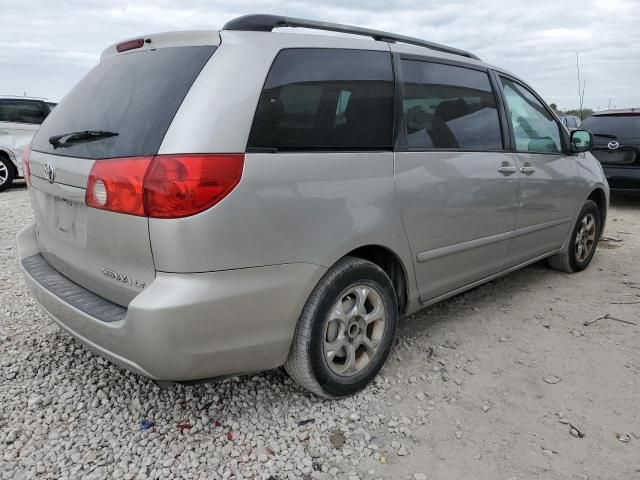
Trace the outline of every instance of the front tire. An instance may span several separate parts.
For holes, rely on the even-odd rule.
[[[0,192],[4,191],[12,184],[14,177],[14,169],[12,163],[7,159],[0,155]]]
[[[284,367],[291,378],[304,388],[320,396],[331,398],[337,398],[354,394],[370,383],[384,365],[394,340],[398,316],[397,297],[392,282],[383,270],[372,262],[352,257],[344,257],[328,270],[309,297],[297,325],[293,343]]]
[[[602,223],[600,210],[595,202],[588,200],[583,207],[573,228],[570,239],[559,253],[549,258],[548,262],[551,267],[557,270],[569,273],[573,273],[581,271],[587,268],[594,256],[601,233]]]

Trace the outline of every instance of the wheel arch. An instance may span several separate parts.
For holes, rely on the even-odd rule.
[[[8,162],[13,171],[15,177],[18,177],[20,173],[19,172],[14,160],[15,157],[13,156],[11,152],[10,152],[4,148],[0,147],[0,157],[5,159],[9,161]]]
[[[352,250],[342,257],[349,256],[359,258],[370,261],[382,269],[389,277],[393,285],[396,292],[399,313],[406,313],[409,305],[409,278],[407,270],[399,255],[389,248],[378,244],[371,244],[358,247]]]
[[[606,194],[602,188],[598,187],[591,191],[591,192],[587,198],[587,200],[591,200],[595,202],[598,207],[600,213],[601,221],[601,235],[603,234],[607,216],[608,205],[607,198]]]

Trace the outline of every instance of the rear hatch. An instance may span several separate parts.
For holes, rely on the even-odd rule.
[[[210,32],[211,44],[202,44],[203,34],[198,31],[196,45],[190,45],[186,34],[166,34],[122,44],[134,50],[118,53],[115,47],[106,50],[100,63],[72,89],[45,121],[33,139],[30,158],[31,183],[30,194],[35,216],[37,242],[44,257],[58,271],[76,283],[124,307],[156,276],[150,243],[147,217],[112,212],[86,206],[85,197],[89,177],[96,160],[156,156],[172,120],[194,81],[215,50],[219,39],[217,32]]]
[[[592,153],[603,165],[628,166],[640,166],[640,112],[636,113],[622,113],[599,115],[594,115],[585,120],[581,127],[590,131],[594,134],[595,142]]]

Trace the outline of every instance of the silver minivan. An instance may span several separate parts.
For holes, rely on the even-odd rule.
[[[190,381],[283,367],[298,384],[319,395],[339,398],[362,389],[379,372],[392,346],[398,318],[546,257],[553,268],[577,273],[590,263],[605,223],[610,191],[600,165],[588,151],[594,141],[588,131],[568,132],[538,95],[523,81],[465,51],[391,33],[270,15],[251,15],[228,22],[222,30],[154,34],[128,40],[105,49],[98,65],[68,93],[39,129],[23,160],[36,221],[18,233],[20,262],[32,294],[58,324],[79,341],[115,363],[159,381]],[[342,32],[343,36],[273,32],[281,26]]]

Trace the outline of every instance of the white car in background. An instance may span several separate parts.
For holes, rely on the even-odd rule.
[[[0,95],[0,192],[9,187],[15,178],[23,177],[21,158],[23,150],[30,143],[33,136],[40,125],[57,104],[38,98]]]

